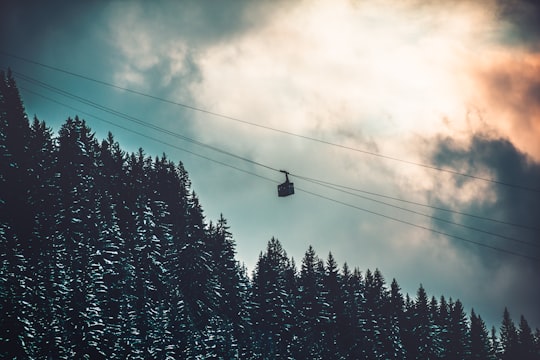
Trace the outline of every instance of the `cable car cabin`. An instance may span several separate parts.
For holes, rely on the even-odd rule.
[[[278,196],[280,197],[284,197],[295,194],[294,193],[294,184],[291,182],[287,181],[283,183],[278,185]]]
[[[283,183],[277,186],[278,190],[278,196],[280,197],[284,197],[295,194],[294,193],[294,184],[288,180],[288,172],[287,172],[283,170],[279,170],[284,173],[285,173],[286,179],[287,180]]]

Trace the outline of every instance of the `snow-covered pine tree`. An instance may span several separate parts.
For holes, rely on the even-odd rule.
[[[342,302],[342,308],[338,308],[336,322],[339,331],[337,335],[337,340],[340,356],[343,358],[354,358],[353,352],[358,349],[357,342],[359,341],[358,334],[359,310],[355,294],[361,290],[361,279],[353,275],[347,263],[344,263],[341,273],[339,285],[341,290]]]
[[[403,342],[404,330],[405,323],[404,304],[403,296],[401,293],[401,289],[395,278],[392,281],[390,288],[389,303],[389,308],[388,312],[390,317],[390,325],[393,329],[391,336],[393,353],[390,354],[390,358],[397,359],[402,359],[406,358],[406,353],[405,346]]]
[[[540,328],[536,328],[534,336],[534,352],[538,360],[539,358],[540,360]]]
[[[27,345],[36,334],[35,321],[33,314],[32,291],[33,282],[32,271],[33,250],[32,237],[32,213],[28,201],[27,191],[29,184],[29,158],[28,147],[30,135],[29,122],[12,73],[8,69],[8,73],[0,72],[0,216],[0,314],[0,353],[7,358],[22,358],[30,350]]]
[[[497,335],[495,326],[492,326],[490,333],[489,340],[490,345],[489,358],[491,360],[497,360],[501,359],[502,355],[502,350],[501,348],[499,339]]]
[[[130,157],[129,166],[132,173],[132,180],[137,186],[134,190],[134,203],[132,209],[135,231],[132,245],[130,249],[132,253],[134,279],[129,283],[132,287],[134,304],[132,310],[135,316],[130,318],[132,325],[131,333],[132,339],[130,344],[133,351],[141,356],[164,357],[169,352],[174,342],[170,326],[170,308],[167,299],[167,271],[165,258],[168,246],[172,243],[171,226],[165,221],[168,211],[166,204],[153,196],[152,180],[153,164],[151,159],[145,156],[141,148],[137,155]]]
[[[296,350],[298,354],[302,354],[312,359],[321,359],[322,355],[323,325],[322,313],[324,306],[322,292],[322,282],[324,275],[324,265],[321,270],[318,266],[319,260],[312,246],[309,247],[302,260],[300,275],[298,282],[298,294],[297,307],[298,313],[299,345]]]
[[[28,355],[36,357],[43,357],[56,358],[54,334],[51,330],[51,324],[55,322],[54,310],[52,302],[53,294],[53,287],[52,276],[55,270],[54,255],[54,240],[57,234],[55,214],[60,210],[58,200],[60,196],[57,179],[57,149],[51,130],[41,121],[35,117],[31,125],[28,149],[30,160],[28,166],[29,177],[35,180],[30,182],[27,190],[29,209],[33,215],[31,242],[32,246],[32,254],[29,269],[32,273],[33,295],[29,302],[34,305],[34,316],[36,320],[34,324],[35,333],[33,338],[28,340]]]
[[[422,285],[420,285],[417,294],[412,311],[411,324],[412,325],[411,330],[413,338],[412,341],[412,347],[409,349],[407,354],[409,359],[431,359],[437,357],[433,346],[434,342],[434,323],[429,308],[427,295]]]
[[[210,319],[213,317],[216,310],[215,306],[218,294],[218,286],[217,281],[213,272],[213,262],[208,247],[208,240],[202,207],[199,202],[197,195],[193,192],[188,200],[186,224],[185,241],[182,246],[179,256],[182,277],[180,283],[180,288],[185,298],[190,313],[194,322],[195,328],[205,337],[204,333],[208,328]]]
[[[62,261],[67,270],[66,296],[63,305],[67,305],[64,331],[69,335],[68,346],[68,353],[79,359],[94,354],[95,349],[94,342],[90,340],[89,332],[94,323],[90,321],[93,305],[90,301],[89,292],[92,288],[92,283],[90,267],[91,261],[90,257],[94,250],[98,239],[98,220],[96,216],[95,200],[97,196],[97,179],[99,175],[97,170],[98,146],[93,134],[85,121],[77,117],[73,119],[69,118],[59,131],[59,149],[58,154],[59,176],[59,184],[61,192],[61,207],[58,220],[58,232],[64,243],[67,258]]]
[[[449,331],[450,327],[450,308],[446,298],[442,295],[439,300],[437,312],[435,315],[434,320],[438,333],[440,343],[439,354],[442,359],[446,359],[450,350],[450,335]]]
[[[339,359],[338,335],[340,330],[337,325],[337,320],[338,316],[343,316],[343,303],[341,295],[341,290],[339,286],[340,276],[338,266],[331,252],[327,256],[325,271],[323,279],[323,298],[322,321],[321,328],[325,335],[321,344],[322,350],[322,357],[325,359]]]
[[[209,248],[214,265],[214,270],[215,276],[219,285],[219,295],[216,306],[217,312],[221,318],[226,330],[232,330],[232,333],[225,336],[228,340],[222,349],[231,348],[227,353],[239,353],[239,339],[246,336],[246,330],[248,321],[246,309],[247,304],[245,295],[242,290],[241,277],[241,268],[235,258],[235,244],[226,221],[222,214],[215,227],[209,225]],[[224,353],[223,356],[230,356]]]
[[[253,307],[251,316],[254,328],[254,347],[255,357],[264,359],[287,358],[291,356],[291,345],[293,341],[293,329],[295,325],[293,322],[294,300],[288,273],[291,269],[291,263],[277,238],[272,238],[268,243],[266,253],[261,253],[253,275],[252,295]]]
[[[350,315],[353,322],[353,332],[352,332],[354,339],[353,346],[350,350],[349,356],[359,359],[364,359],[369,355],[366,349],[366,337],[365,339],[366,319],[367,317],[365,313],[366,309],[365,286],[365,282],[361,272],[358,267],[355,267],[352,272],[351,280],[353,291],[353,298],[351,303],[354,307]]]
[[[156,158],[147,180],[151,190],[147,192],[149,197],[155,202],[162,204],[168,210],[159,214],[159,222],[166,225],[170,236],[166,236],[161,243],[163,256],[163,281],[164,307],[167,315],[165,333],[166,337],[170,338],[169,344],[165,346],[165,356],[172,359],[187,355],[196,357],[201,347],[200,331],[195,328],[192,312],[181,288],[186,277],[182,254],[186,249],[188,228],[189,182],[186,172],[181,163],[177,166],[163,154],[161,158]]]
[[[102,291],[98,292],[98,297],[104,325],[101,349],[108,358],[114,359],[127,357],[127,340],[125,334],[129,333],[128,322],[128,305],[130,297],[129,287],[127,285],[131,274],[129,270],[133,265],[128,254],[119,216],[119,211],[123,206],[121,200],[123,192],[127,191],[124,186],[126,157],[120,146],[114,139],[113,135],[109,133],[107,139],[102,141],[99,151],[99,192],[96,199],[96,206],[99,236],[93,255],[93,267],[98,269],[102,273],[103,281]]]
[[[366,304],[367,309],[375,315],[371,320],[371,326],[373,330],[373,354],[379,358],[392,359],[399,358],[400,348],[400,339],[399,328],[394,321],[390,309],[390,302],[389,293],[384,278],[379,269],[375,269],[371,281],[368,281],[367,274],[365,282]]]

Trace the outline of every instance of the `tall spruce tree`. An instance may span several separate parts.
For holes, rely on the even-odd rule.
[[[393,350],[393,354],[390,354],[392,359],[402,359],[406,358],[406,353],[404,341],[403,341],[405,332],[404,330],[405,324],[404,301],[400,286],[398,284],[395,278],[394,278],[391,283],[389,299],[389,308],[388,313],[390,317],[391,325],[395,330],[392,336]]]
[[[451,339],[450,328],[451,319],[450,318],[450,307],[445,297],[443,295],[440,297],[437,314],[435,316],[435,323],[437,327],[440,341],[440,351],[439,355],[441,359],[448,359],[449,357]]]
[[[1,171],[0,180],[0,304],[0,311],[3,315],[0,320],[0,342],[3,354],[7,358],[23,358],[28,351],[32,352],[27,346],[36,332],[31,299],[31,289],[33,285],[31,260],[33,251],[32,236],[32,229],[33,217],[32,210],[28,203],[27,190],[29,182],[29,155],[28,148],[30,136],[30,131],[28,119],[11,71],[7,73],[0,72],[0,167]]]
[[[539,358],[535,352],[535,341],[534,336],[529,325],[527,321],[523,315],[521,315],[520,320],[518,331],[518,348],[519,358],[525,360],[534,360]]]
[[[339,353],[338,340],[340,329],[338,326],[338,318],[344,317],[344,311],[341,291],[339,283],[341,282],[338,266],[331,252],[330,252],[327,257],[323,283],[325,305],[323,309],[322,323],[321,326],[325,336],[321,345],[322,349],[322,357],[325,359],[339,359]]]
[[[342,268],[340,286],[342,294],[343,307],[339,309],[339,311],[337,315],[336,324],[339,330],[337,341],[341,357],[346,358],[354,358],[354,352],[360,347],[356,344],[359,340],[358,333],[359,313],[359,309],[356,296],[355,295],[359,290],[360,286],[357,279],[350,270],[346,262]]]
[[[409,359],[431,359],[436,357],[437,355],[434,348],[434,323],[429,308],[427,295],[422,285],[420,285],[412,310],[411,323],[411,330],[415,340],[412,340],[412,345],[407,354]]]
[[[277,238],[272,238],[268,243],[266,251],[260,255],[253,277],[252,296],[253,306],[252,319],[255,330],[254,339],[257,357],[266,359],[291,357],[292,352],[294,324],[293,322],[294,295],[291,291],[292,285],[288,273],[291,269],[291,263]]]
[[[297,306],[299,318],[299,342],[298,355],[303,354],[308,357],[314,359],[321,359],[323,350],[321,347],[323,339],[323,322],[322,315],[323,311],[322,282],[324,275],[324,268],[319,270],[318,266],[319,260],[313,248],[310,245],[302,260],[300,275],[298,282],[298,299]]]
[[[490,333],[489,341],[490,345],[490,350],[489,352],[490,356],[490,360],[497,360],[501,358],[501,348],[499,339],[497,335],[495,326],[492,326]]]
[[[28,165],[29,176],[36,181],[29,182],[27,190],[28,201],[33,217],[31,238],[32,250],[29,262],[32,282],[33,296],[28,302],[34,304],[35,332],[28,343],[32,350],[30,354],[35,357],[55,357],[54,346],[54,337],[50,329],[55,320],[53,307],[50,300],[54,297],[52,277],[55,271],[56,265],[53,260],[55,251],[54,242],[57,232],[55,215],[59,210],[58,200],[60,196],[57,180],[57,149],[51,130],[41,121],[35,117],[30,129],[30,136],[28,149],[30,161]]]
[[[534,342],[534,352],[538,360],[539,358],[540,360],[540,329],[538,328],[536,328],[534,336],[535,341]]]
[[[448,359],[468,359],[470,356],[470,339],[466,316],[461,301],[458,299],[451,305],[450,310],[449,339],[447,355]]]
[[[503,314],[503,318],[500,330],[500,344],[502,351],[502,359],[505,360],[518,359],[519,355],[519,343],[517,330],[513,321],[507,308],[505,308]]]
[[[475,313],[473,308],[471,311],[470,322],[470,339],[471,359],[478,360],[490,360],[490,346],[489,335],[485,324],[481,317]]]
[[[353,358],[362,359],[369,356],[366,347],[367,339],[363,336],[365,335],[366,317],[365,310],[366,312],[365,283],[365,279],[358,267],[354,267],[350,280],[352,287],[352,294],[351,305],[354,307],[349,315],[351,317],[353,326],[352,335],[354,337],[353,346],[349,351],[349,357]]]
[[[399,335],[396,328],[392,325],[391,316],[389,312],[389,300],[384,278],[377,268],[373,273],[369,270],[366,271],[364,286],[365,300],[365,309],[364,314],[365,318],[364,337],[366,341],[365,345],[367,358],[372,357],[389,359],[394,357],[394,342]]]
[[[64,336],[69,335],[67,355],[82,358],[89,356],[98,356],[95,352],[95,342],[89,334],[92,330],[93,322],[89,321],[93,305],[91,269],[91,255],[96,245],[98,234],[95,200],[97,196],[97,162],[98,146],[93,134],[85,121],[77,117],[73,119],[69,118],[59,131],[59,149],[58,154],[59,178],[61,208],[58,215],[59,234],[64,244],[66,252],[66,258],[63,263],[67,270],[66,277],[63,281],[67,292],[64,298],[68,305],[65,316]]]

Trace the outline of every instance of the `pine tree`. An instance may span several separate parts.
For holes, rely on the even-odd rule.
[[[497,360],[501,358],[501,352],[500,343],[497,335],[495,326],[492,326],[489,339],[490,346],[489,355],[489,359],[492,360]]]
[[[26,193],[29,179],[28,167],[30,162],[29,153],[30,125],[21,98],[11,71],[9,69],[7,74],[0,70],[0,168],[2,172],[0,176],[2,186],[0,188],[0,207],[2,219],[10,221],[14,230],[22,233],[27,229],[27,225],[31,220],[31,215],[26,214],[28,209]]]
[[[486,360],[490,359],[490,344],[488,332],[485,324],[481,317],[475,313],[473,308],[471,312],[470,321],[471,356],[471,359],[480,360]]]
[[[445,359],[449,358],[450,346],[451,341],[450,328],[451,324],[450,311],[450,307],[445,297],[442,295],[439,302],[437,314],[435,316],[435,323],[437,327],[440,341],[440,348],[439,355],[441,359]]]
[[[408,352],[408,358],[413,359],[428,359],[435,358],[436,355],[433,346],[434,343],[433,320],[430,315],[427,295],[422,285],[420,285],[412,310],[411,323],[412,327],[411,330],[414,337],[413,345]]]
[[[299,290],[297,306],[299,317],[299,328],[301,331],[299,338],[300,345],[297,350],[299,354],[303,354],[313,359],[318,359],[322,358],[322,352],[321,343],[323,339],[322,335],[322,313],[323,309],[322,292],[322,280],[324,276],[324,268],[319,270],[318,266],[319,260],[313,248],[310,245],[302,261],[299,282],[298,280]]]
[[[341,291],[339,283],[340,281],[338,266],[331,252],[327,256],[324,278],[323,280],[324,304],[322,318],[322,330],[325,335],[322,345],[322,357],[325,359],[339,359],[339,354],[338,339],[340,330],[338,326],[338,317],[344,316],[343,309],[343,304]]]
[[[195,325],[196,318],[191,308],[191,303],[184,293],[188,284],[189,278],[185,271],[188,264],[184,263],[190,252],[196,255],[196,249],[201,249],[201,242],[196,242],[195,246],[189,241],[188,235],[194,231],[188,229],[190,212],[189,208],[191,200],[189,199],[190,185],[187,174],[181,163],[177,165],[171,162],[164,155],[159,159],[155,159],[153,175],[151,181],[155,186],[151,197],[166,204],[168,211],[162,214],[161,221],[170,225],[170,236],[164,246],[164,266],[166,270],[164,275],[165,291],[167,295],[165,299],[168,316],[167,331],[176,343],[167,346],[167,355],[174,359],[183,356],[193,357],[199,356],[202,349],[202,334],[205,330]],[[207,260],[203,253],[203,259]]]
[[[33,306],[29,302],[31,295],[32,280],[31,276],[32,236],[32,212],[28,202],[27,190],[29,185],[29,174],[28,170],[29,158],[28,146],[30,135],[30,130],[27,115],[10,69],[7,74],[0,72],[0,243],[0,311],[2,315],[0,319],[0,346],[3,356],[11,358],[23,358],[29,349],[26,345],[36,333],[35,322],[32,318]]]
[[[519,327],[518,332],[518,348],[519,358],[525,360],[533,360],[538,358],[535,354],[535,341],[534,336],[529,326],[527,321],[523,315],[521,315]]]
[[[369,341],[365,345],[367,358],[373,357],[390,359],[395,357],[398,352],[399,342],[399,330],[393,322],[390,310],[390,304],[388,292],[385,286],[385,280],[380,272],[377,268],[373,274],[368,270],[365,277],[365,287],[364,289],[366,302],[365,305],[365,334],[364,338]]]
[[[96,270],[91,273],[103,279],[98,281],[102,283],[101,290],[97,293],[97,298],[103,319],[103,333],[100,346],[101,350],[107,358],[122,358],[128,356],[127,334],[129,333],[128,308],[132,294],[128,286],[130,270],[134,266],[128,254],[119,213],[123,207],[121,200],[123,194],[126,190],[123,185],[126,157],[120,146],[114,139],[113,135],[109,133],[107,139],[102,142],[99,149],[98,160],[99,173],[98,182],[98,193],[95,201],[98,221],[98,239],[92,257],[91,267]]]
[[[85,121],[77,118],[73,119],[69,118],[59,131],[59,149],[58,154],[59,176],[59,183],[61,191],[61,208],[58,219],[59,233],[63,241],[67,256],[62,262],[67,271],[64,285],[67,291],[64,297],[64,302],[68,304],[65,316],[64,337],[69,334],[67,355],[81,358],[93,355],[96,349],[93,342],[88,335],[93,323],[88,320],[91,316],[92,308],[90,291],[92,287],[90,272],[91,257],[98,238],[98,233],[95,200],[97,196],[96,180],[98,176],[97,170],[98,146],[91,129],[86,125]]]
[[[349,313],[353,326],[352,331],[353,341],[353,345],[349,353],[349,357],[360,359],[364,359],[370,355],[365,347],[369,340],[365,337],[366,333],[366,315],[365,280],[359,268],[355,267],[352,272],[350,280],[352,293],[352,298],[350,302],[353,307]]]
[[[502,352],[502,359],[505,360],[518,359],[519,355],[518,348],[519,350],[518,335],[517,330],[513,321],[510,316],[509,312],[506,307],[504,310],[502,324],[500,330],[500,341]]]
[[[535,342],[534,346],[535,352],[535,356],[536,354],[537,359],[540,359],[540,329],[538,328],[536,328],[535,335],[534,334]]]
[[[251,296],[252,292],[252,288],[247,269],[243,263],[239,271],[240,278],[239,285],[239,296],[242,300],[243,307],[240,316],[241,320],[239,325],[235,325],[240,327],[239,331],[240,333],[238,338],[239,344],[239,358],[246,359],[250,359],[254,356],[252,343],[254,330],[251,316],[253,309],[253,305]]]
[[[339,330],[337,340],[339,351],[342,358],[354,358],[352,353],[355,348],[357,348],[356,343],[358,339],[357,335],[358,309],[355,296],[357,285],[349,268],[346,262],[343,264],[339,285],[340,285],[342,295],[342,307],[337,308],[336,321],[337,327]]]
[[[393,352],[390,356],[395,359],[406,359],[405,346],[403,342],[405,321],[404,306],[404,302],[400,287],[395,278],[392,281],[390,289],[389,306],[388,312],[391,320],[391,325],[395,330],[392,335]]]
[[[186,242],[180,255],[183,277],[180,285],[183,293],[188,303],[189,308],[192,313],[196,328],[202,331],[206,328],[209,320],[213,315],[215,299],[217,295],[216,282],[212,271],[213,265],[207,244],[207,239],[203,212],[196,194],[192,193],[189,202],[187,217],[186,236]]]
[[[253,311],[251,316],[255,330],[254,343],[256,355],[267,359],[278,358],[286,358],[291,356],[293,335],[293,328],[294,294],[289,291],[294,284],[290,284],[291,280],[288,274],[292,268],[290,261],[278,240],[273,238],[269,241],[265,254],[261,253],[253,275]]]
[[[29,183],[28,192],[28,203],[32,210],[33,218],[32,227],[32,250],[29,270],[32,274],[33,287],[33,296],[28,302],[35,305],[34,314],[36,320],[34,324],[35,334],[29,343],[29,355],[37,357],[56,357],[54,336],[50,326],[55,322],[54,311],[51,300],[54,296],[52,279],[56,266],[52,260],[54,256],[54,240],[57,234],[55,214],[59,211],[58,200],[60,196],[57,180],[57,149],[51,130],[41,121],[35,117],[30,130],[30,136],[28,148],[30,161],[28,166],[29,176],[35,180]]]
[[[245,335],[246,323],[247,321],[246,306],[241,287],[241,278],[240,267],[235,258],[235,245],[227,223],[222,214],[215,228],[211,224],[209,227],[209,248],[214,266],[213,270],[218,284],[219,284],[217,298],[216,311],[221,318],[220,323],[223,327],[222,332],[230,332],[222,336],[226,341],[220,348],[225,352],[221,355],[228,358],[239,352],[239,348],[238,339]]]
[[[450,308],[449,340],[447,355],[449,359],[468,359],[470,355],[470,339],[466,316],[462,304],[460,300],[456,300],[456,302],[452,304]]]
[[[403,309],[402,330],[402,338],[405,351],[406,359],[414,359],[417,353],[416,346],[416,340],[415,336],[413,332],[414,326],[414,303],[410,297],[408,293],[405,296]]]
[[[440,304],[434,296],[432,296],[429,306],[430,310],[430,315],[433,320],[433,339],[434,337],[433,348],[434,352],[438,358],[443,359],[447,356],[446,348],[444,344],[448,339],[448,328],[449,318],[446,325],[442,326],[439,324],[440,308],[442,306],[446,306],[446,304]]]

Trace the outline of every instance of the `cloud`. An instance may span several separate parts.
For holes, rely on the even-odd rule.
[[[532,53],[525,50],[497,51],[479,64],[475,72],[477,96],[475,101],[483,108],[483,116],[501,133],[507,134],[510,140],[521,150],[534,157],[536,161],[540,161],[540,116],[540,79],[538,75],[540,71],[540,53]]]
[[[540,30],[538,26],[540,22],[540,4],[534,0],[498,0],[499,10],[499,14],[502,19],[508,21],[512,27],[506,34],[505,40],[508,44],[513,45],[519,44],[528,46],[536,50],[540,50]]]
[[[444,168],[459,169],[465,173],[483,177],[491,178],[497,181],[518,186],[516,187],[496,184],[457,175],[446,175],[447,185],[453,190],[452,199],[457,199],[456,205],[474,209],[478,213],[490,214],[490,217],[513,223],[520,223],[530,227],[536,227],[537,217],[540,212],[540,191],[527,190],[522,188],[537,189],[540,182],[540,163],[536,162],[530,157],[520,151],[507,139],[495,138],[481,134],[474,134],[468,144],[461,144],[449,137],[436,139],[432,156],[433,163]],[[459,193],[475,182],[483,188],[483,192],[475,192],[464,198],[460,198]],[[537,243],[540,247],[540,233],[530,231],[523,233],[524,240]],[[437,194],[434,188],[434,197],[447,204],[450,200],[443,194]],[[486,191],[491,193],[491,196],[485,196]]]
[[[75,2],[64,0],[55,0],[46,2],[28,1],[21,1],[2,2],[0,14],[0,42],[6,51],[10,50],[20,55],[26,55],[44,50],[47,45],[42,42],[44,38],[53,37],[61,41],[69,37],[83,36],[89,19],[99,17],[99,8],[95,2]],[[69,32],[64,29],[70,28]],[[26,40],[22,43],[20,39]]]
[[[506,239],[433,221],[433,225],[445,232],[512,252],[529,256],[540,258],[540,231],[537,224],[540,211],[540,192],[485,182],[455,175],[441,175],[444,186],[432,188],[431,199],[437,206],[471,214],[478,214],[505,222],[523,225],[527,228],[513,226],[455,214],[450,216],[448,212],[435,211],[433,215],[507,237]],[[467,173],[491,178],[497,181],[538,189],[540,182],[540,164],[519,150],[507,139],[475,132],[467,143],[459,142],[449,137],[439,137],[433,143],[432,162],[438,166],[445,168],[459,169]],[[474,255],[478,260],[478,271],[489,275],[492,295],[504,300],[508,307],[521,310],[536,324],[540,319],[540,313],[535,305],[540,301],[540,288],[537,281],[540,274],[540,262],[523,258],[454,240],[454,247],[460,251],[462,255]],[[464,191],[467,195],[461,196]]]

